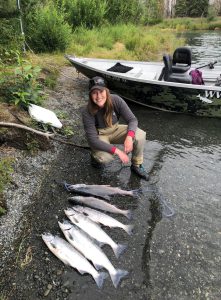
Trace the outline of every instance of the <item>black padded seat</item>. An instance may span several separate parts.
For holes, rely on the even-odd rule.
[[[190,48],[186,47],[178,47],[174,52],[172,62],[172,72],[175,73],[184,73],[188,71],[190,69],[192,60],[192,53]]]
[[[188,74],[190,73],[173,73],[172,66],[172,59],[170,55],[163,55],[164,67],[164,81],[175,82],[180,83],[191,84],[192,82],[192,77]]]

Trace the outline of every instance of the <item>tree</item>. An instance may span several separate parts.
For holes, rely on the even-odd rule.
[[[207,14],[209,2],[209,0],[177,0],[177,2],[175,8],[175,15],[179,17],[200,17],[204,16],[204,18]]]
[[[0,18],[9,18],[16,17],[18,15],[17,4],[16,0],[0,0]]]

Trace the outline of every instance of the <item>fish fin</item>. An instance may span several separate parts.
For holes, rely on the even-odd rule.
[[[109,275],[105,272],[100,272],[98,276],[94,277],[94,279],[98,287],[98,288],[102,288],[104,281],[108,276]]]
[[[110,273],[110,275],[114,286],[116,289],[118,285],[122,278],[128,275],[129,272],[125,270],[117,269],[115,273],[113,274],[114,273]]]
[[[123,229],[130,235],[132,235],[133,229],[134,229],[134,225],[125,225]]]
[[[124,214],[130,221],[132,218],[132,211],[130,210],[126,210],[125,212],[124,210]]]
[[[113,249],[114,252],[116,257],[119,258],[120,255],[126,250],[127,246],[122,244],[116,244],[118,245],[114,248]]]

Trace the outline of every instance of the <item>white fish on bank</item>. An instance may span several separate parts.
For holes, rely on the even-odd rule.
[[[125,216],[129,219],[133,218],[132,217],[132,213],[131,210],[124,210],[120,209],[113,205],[103,200],[93,197],[78,196],[74,196],[67,199],[69,200],[69,201],[74,203],[81,204],[94,208],[99,209],[104,211],[109,212],[116,214],[120,214]]]
[[[140,189],[133,190],[127,191],[129,190],[124,190],[120,188],[116,187],[112,187],[109,185],[96,185],[76,184],[74,185],[65,183],[64,184],[65,187],[68,191],[84,195],[90,195],[99,197],[103,198],[107,200],[110,200],[110,196],[117,195],[128,196],[132,196],[132,197],[136,196],[140,193]]]
[[[49,233],[44,233],[46,234],[42,234],[42,238],[52,253],[60,259],[63,263],[72,267],[78,270],[81,274],[88,273],[93,277],[98,287],[100,288],[103,286],[103,282],[107,275],[106,273],[99,273],[89,262],[84,256],[71,245],[66,241],[58,236],[53,236],[53,235]]]
[[[85,257],[91,261],[97,269],[104,267],[109,273],[115,287],[116,289],[121,279],[129,273],[124,270],[119,269],[115,269],[105,254],[95,242],[81,229],[75,225],[71,224],[67,221],[62,222],[64,223],[58,222],[60,227],[66,238],[69,242],[72,245],[82,253]]]
[[[109,227],[116,227],[121,228],[125,231],[130,235],[132,234],[132,231],[134,227],[134,225],[126,225],[122,223],[110,216],[105,214],[105,213],[99,211],[88,207],[85,207],[77,205],[71,208],[79,212],[85,214],[83,215],[87,216],[93,221],[97,223],[99,223]]]
[[[126,249],[126,245],[118,244],[112,240],[110,236],[96,223],[86,216],[72,209],[69,209],[65,210],[65,213],[72,223],[76,225],[83,230],[93,238],[97,240],[98,242],[102,243],[107,244],[112,248],[114,252],[116,257],[119,258],[120,254]]]

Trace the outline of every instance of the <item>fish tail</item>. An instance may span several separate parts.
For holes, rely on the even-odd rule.
[[[134,225],[125,225],[123,229],[130,235],[132,235],[132,232],[134,228]]]
[[[133,196],[137,197],[138,196],[142,193],[142,188],[137,188],[139,189],[135,189],[131,191]]]
[[[68,191],[72,190],[70,188],[71,184],[66,183],[68,182],[63,182],[64,186],[67,191]]]
[[[118,285],[122,278],[128,275],[128,271],[119,269],[117,269],[116,272],[112,273],[110,273],[111,279],[115,288],[117,288]]]
[[[122,244],[117,244],[117,246],[113,248],[113,250],[115,254],[115,255],[118,259],[120,255],[126,250],[127,246]]]
[[[102,288],[104,281],[108,276],[109,275],[105,272],[100,272],[102,273],[98,273],[99,275],[94,277],[94,279],[98,287],[98,288]]]
[[[130,221],[132,218],[132,211],[130,210],[126,210],[125,212],[124,210],[124,214]]]

